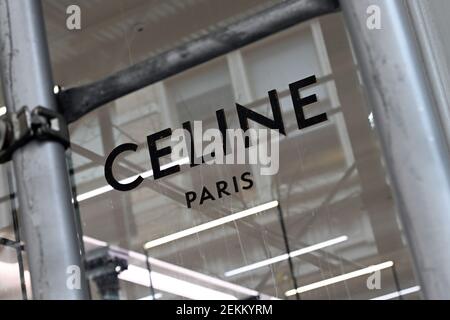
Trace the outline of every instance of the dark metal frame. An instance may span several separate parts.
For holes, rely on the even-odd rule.
[[[68,123],[74,122],[86,114],[107,103],[152,84],[242,47],[310,19],[334,12],[340,8],[337,0],[289,0],[276,5],[242,21],[223,28],[205,36],[165,52],[155,57],[145,60],[130,67],[93,83],[77,87],[62,90],[58,96],[60,110],[64,115]]]

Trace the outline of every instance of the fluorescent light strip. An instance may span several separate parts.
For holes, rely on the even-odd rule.
[[[77,196],[77,201],[80,202],[97,196],[108,192],[114,190],[110,185],[107,185],[84,193]],[[125,184],[129,183],[135,180],[139,175],[145,179],[149,177],[153,176],[153,170],[149,170],[139,174],[135,175],[131,177],[123,179],[118,182]],[[190,159],[186,157],[167,164],[161,166],[161,170],[164,170],[170,167],[177,165],[182,165],[190,163]]]
[[[261,212],[265,211],[278,206],[278,201],[272,201],[267,203],[224,217],[178,232],[150,241],[144,244],[144,249],[149,249],[172,241],[213,228],[242,218]]]
[[[314,251],[330,246],[340,243],[344,241],[348,240],[348,237],[344,235],[336,238],[313,245],[298,250],[292,251],[289,255],[285,254],[281,255],[255,263],[242,267],[225,272],[225,277],[230,277],[235,275],[253,270],[272,264],[286,260],[290,257],[292,258]]]
[[[182,296],[186,298],[197,300],[238,300],[235,296],[211,289],[169,276],[153,271],[152,270],[151,275],[152,284],[155,289],[171,293],[175,295]],[[131,282],[148,287],[150,286],[150,276],[148,270],[131,264],[127,267],[129,268],[118,275],[119,279]]]
[[[83,241],[88,244],[94,245],[95,246],[104,247],[108,246],[108,243],[104,241],[99,240],[91,237],[85,236],[83,236]]]
[[[294,289],[289,290],[284,294],[287,296],[291,296],[297,293],[301,293],[319,288],[343,281],[353,278],[368,274],[384,269],[392,267],[394,263],[392,261],[388,261],[383,263],[371,266],[358,270],[345,274],[334,277],[317,282]]]
[[[145,297],[137,299],[140,300],[157,300],[161,298],[162,296],[162,294],[160,293],[155,293],[154,297],[153,295],[149,295]]]
[[[420,286],[415,286],[413,287],[412,287],[398,291],[388,294],[384,295],[371,299],[372,300],[388,300],[396,298],[402,296],[406,295],[420,291]]]
[[[259,296],[263,299],[269,299],[273,300],[278,298],[265,295],[256,291],[219,279],[188,269],[157,259],[148,256],[148,262],[153,266],[178,275],[194,279],[201,282],[205,282],[210,285],[219,287],[221,288],[239,293],[245,296]],[[88,236],[83,236],[84,242],[95,246],[108,246],[108,243]],[[133,251],[127,251],[128,256],[139,261],[144,262],[146,261],[146,257],[144,254]],[[110,246],[111,249],[116,249],[119,251],[123,251],[123,249],[114,246]]]
[[[191,278],[201,282],[205,282],[213,286],[217,286],[227,290],[235,291],[245,296],[260,296],[264,295],[254,290],[253,290],[213,277],[188,269],[160,260],[148,256],[148,261],[153,267],[157,267],[175,274],[189,278]],[[144,254],[138,253],[134,251],[128,251],[129,256],[142,262],[146,262],[146,257]]]

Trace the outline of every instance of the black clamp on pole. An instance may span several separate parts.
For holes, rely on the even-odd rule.
[[[13,152],[22,147],[32,140],[46,141],[50,140],[58,142],[62,144],[64,148],[68,148],[70,144],[68,127],[65,120],[61,114],[52,110],[39,106],[30,111],[25,105],[18,112],[8,113],[0,118],[0,164],[10,161],[12,156]]]

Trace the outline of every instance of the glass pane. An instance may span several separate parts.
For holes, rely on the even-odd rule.
[[[404,299],[420,299],[420,292],[413,274],[409,251],[398,216],[371,119],[371,114],[361,90],[358,73],[340,14],[333,14],[297,26],[176,75],[107,104],[71,125],[72,159],[77,198],[88,253],[112,245],[106,252],[113,261],[127,261],[127,269],[119,272],[119,299],[188,299],[211,298],[244,299],[251,297],[289,299],[349,299],[398,298],[399,291]],[[114,0],[103,13],[94,8],[103,1],[95,1],[88,10],[88,2],[77,1],[88,14],[86,29],[76,33],[56,28],[55,12],[61,12],[66,2],[45,1],[56,82],[66,87],[89,82],[248,15],[269,5],[271,1],[208,2],[192,1],[182,9],[171,2],[128,2],[121,7]],[[185,122],[202,121],[203,130],[217,128],[216,111],[223,108],[229,128],[237,129],[240,125],[235,102],[272,120],[268,91],[276,89],[278,94],[286,135],[281,137],[279,145],[279,167],[276,175],[261,175],[261,164],[204,164],[193,167],[183,161],[180,172],[155,180],[151,165],[147,137],[166,128],[177,129]],[[313,75],[317,78],[317,83],[300,91],[302,97],[317,94],[317,102],[305,107],[305,118],[311,118],[326,112],[328,120],[300,130],[288,85]],[[113,175],[120,180],[140,174],[147,177],[137,188],[124,192],[113,190],[105,179],[104,170],[106,158],[114,148],[125,143],[135,143],[138,151],[122,153],[113,166]],[[162,14],[157,21],[141,12],[144,6],[160,6]],[[92,279],[93,298],[104,298],[99,280]],[[171,166],[174,159],[166,155],[160,159],[162,165]],[[158,141],[158,148],[175,145],[168,139]],[[144,246],[150,258],[149,266],[145,263]],[[170,28],[160,27],[174,19],[179,23],[172,23]],[[244,172],[253,184],[249,188],[243,176]],[[158,23],[158,37],[150,26]],[[203,201],[205,189],[211,194]],[[262,128],[250,120],[251,127]],[[218,190],[226,184],[226,193]]]

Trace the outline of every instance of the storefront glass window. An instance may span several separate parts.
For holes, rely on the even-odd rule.
[[[67,154],[73,183],[75,208],[80,214],[87,256],[105,249],[109,258],[120,266],[116,293],[93,273],[89,273],[94,299],[247,299],[257,297],[264,299],[365,299],[398,297],[409,299],[420,299],[420,290],[414,277],[409,250],[402,229],[379,147],[371,112],[362,93],[358,72],[340,12],[304,23],[151,85],[108,104],[70,125],[71,149]],[[101,6],[102,1],[77,1],[86,14],[83,28],[78,31],[62,30],[59,24],[66,2],[47,0],[44,4],[55,82],[65,88],[93,81],[247,16],[277,1],[187,1],[182,5],[177,1],[110,1],[108,6]],[[147,136],[168,128],[181,128],[184,122],[202,121],[203,129],[217,128],[216,111],[223,108],[229,128],[240,128],[235,102],[268,118],[273,117],[268,96],[269,90],[277,90],[286,135],[279,139],[279,167],[275,175],[260,175],[261,164],[200,165],[192,168],[182,161],[180,172],[155,180],[150,161]],[[300,91],[302,96],[316,94],[318,101],[305,108],[306,119],[326,112],[327,121],[300,130],[288,85],[313,75],[318,82]],[[125,192],[112,190],[105,178],[104,169],[106,159],[113,149],[124,143],[135,143],[139,149],[120,156],[113,167],[113,175],[123,180],[139,174],[147,176],[138,188]],[[17,263],[15,253],[2,245],[0,249],[0,263],[9,268]],[[20,295],[20,277],[16,269],[14,290],[0,287],[0,294]],[[10,218],[12,207],[1,208],[0,222]],[[161,159],[161,165],[170,166],[173,160],[166,156]],[[199,201],[205,188],[212,194],[204,201]],[[220,195],[218,181],[229,187]],[[171,140],[160,141],[159,148],[171,145]],[[6,222],[1,230],[11,230],[11,222]],[[188,204],[188,192],[197,196]],[[7,187],[0,196],[8,196]]]

